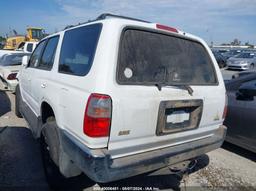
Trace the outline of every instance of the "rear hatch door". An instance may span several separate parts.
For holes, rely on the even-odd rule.
[[[128,28],[123,32],[121,39],[118,62],[116,72],[116,83],[113,88],[111,95],[113,102],[113,108],[111,129],[108,147],[114,158],[178,144],[187,142],[208,136],[211,133],[205,133],[202,129],[221,122],[221,116],[223,108],[219,101],[223,99],[224,94],[223,90],[218,86],[218,81],[214,65],[207,51],[203,45],[196,41],[156,31],[148,31],[140,29]]]

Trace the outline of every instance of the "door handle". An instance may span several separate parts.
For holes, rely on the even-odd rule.
[[[41,88],[46,88],[46,84],[44,83],[42,83],[41,86]]]

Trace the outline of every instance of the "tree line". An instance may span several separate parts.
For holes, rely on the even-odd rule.
[[[1,36],[0,37],[0,49],[2,49],[4,45],[6,38],[5,38]]]
[[[239,39],[235,38],[232,42],[228,43],[222,43],[221,45],[231,46],[229,45],[234,46],[239,46],[243,45],[251,47],[252,49],[254,46],[254,45],[248,42],[246,42],[243,44],[242,43]]]

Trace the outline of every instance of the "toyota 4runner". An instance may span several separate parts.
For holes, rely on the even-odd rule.
[[[217,63],[210,49],[202,39],[171,27],[130,18],[108,14],[103,14],[95,20],[69,28],[49,36],[40,41],[30,58],[23,57],[23,67],[18,77],[19,81],[16,92],[16,115],[25,117],[35,137],[41,140],[43,156],[45,164],[52,163],[60,173],[66,177],[76,176],[83,172],[95,182],[108,182],[133,176],[165,167],[191,159],[220,147],[225,137],[226,127],[222,125],[226,110],[226,100],[224,83]]]

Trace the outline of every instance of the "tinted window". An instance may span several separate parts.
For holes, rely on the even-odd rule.
[[[33,44],[32,43],[28,43],[27,47],[27,51],[30,52],[34,51],[33,50]]]
[[[91,67],[93,60],[97,44],[101,29],[101,24],[95,24],[93,25],[92,25],[81,27],[67,31],[65,33],[63,40],[60,57],[60,61],[59,72],[76,75],[81,76],[82,76],[86,75],[89,71]]]
[[[42,39],[43,35],[42,30],[38,29],[32,29],[32,38],[35,39]]]
[[[56,50],[59,38],[59,36],[57,36],[49,39],[45,48],[40,62],[39,67],[45,69],[51,69],[53,65],[54,61],[55,55]]]
[[[40,42],[31,56],[29,63],[29,67],[37,67],[39,63],[39,60],[45,44],[45,41],[41,41],[43,42]]]
[[[163,34],[132,29],[129,29],[124,32],[121,42],[118,65],[117,81],[121,84],[152,84],[163,83],[167,85],[175,84],[204,85],[217,84],[214,66],[206,50],[200,43],[193,41],[168,35]]]

